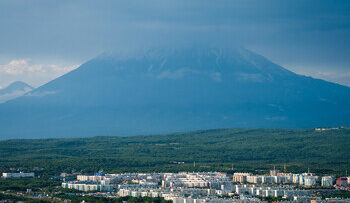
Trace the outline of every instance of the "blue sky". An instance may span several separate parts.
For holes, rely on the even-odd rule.
[[[0,87],[4,87],[14,80],[22,80],[34,86],[38,86],[75,68],[89,59],[103,52],[116,49],[122,51],[159,46],[183,46],[203,44],[222,45],[239,44],[258,53],[283,66],[297,73],[309,75],[350,86],[350,1],[332,0],[327,1],[319,0],[269,0],[265,1],[261,0],[180,0],[172,1],[168,0],[132,1],[92,1],[87,0],[79,1],[58,0],[54,1],[36,0],[29,1],[23,0],[1,0],[0,5]]]

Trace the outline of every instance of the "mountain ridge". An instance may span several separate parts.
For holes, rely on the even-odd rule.
[[[5,102],[16,98],[21,96],[30,91],[34,89],[33,87],[24,82],[20,81],[15,81],[6,87],[2,89],[0,89],[0,103],[4,103]]]

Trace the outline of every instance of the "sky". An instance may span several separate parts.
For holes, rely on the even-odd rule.
[[[350,86],[350,1],[334,0],[222,0],[150,0],[146,1],[138,0],[131,1],[113,0],[78,0],[74,1],[66,0],[31,0],[0,0],[0,89],[17,80],[20,80],[37,87],[76,68],[88,60],[102,53],[112,50],[125,51],[163,46],[182,46],[208,44],[217,46],[238,44],[262,55],[274,62],[296,73],[323,79],[345,85]]]

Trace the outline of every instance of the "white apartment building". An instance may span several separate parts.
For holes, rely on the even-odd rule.
[[[217,188],[221,187],[223,185],[231,185],[233,184],[232,180],[225,176],[227,175],[223,173],[179,173],[177,174],[168,174],[164,175],[164,179],[162,181],[162,187],[167,187],[171,188],[176,187],[181,187],[194,188],[192,187],[206,188],[208,187]]]
[[[318,177],[314,176],[306,176],[304,179],[304,185],[309,187],[311,186],[315,186],[317,182]]]
[[[247,176],[247,182],[250,183],[261,184],[262,182],[262,177],[260,176]]]
[[[77,178],[78,181],[100,181],[105,179],[105,176],[97,175],[90,176],[88,175],[78,175]]]
[[[18,173],[3,173],[2,176],[4,178],[25,178],[34,177],[34,173],[33,172],[29,173],[25,173],[22,172]]]
[[[111,191],[113,190],[113,186],[108,184],[102,184],[97,182],[81,181],[77,181],[73,182],[66,182],[62,183],[62,187],[68,189],[75,189],[77,190],[86,192],[91,191]]]
[[[259,196],[272,197],[284,196],[288,197],[299,196],[305,196],[309,195],[309,191],[305,190],[299,190],[291,188],[271,187],[266,186],[246,185],[236,185],[234,189],[234,191],[238,194],[247,194]]]
[[[316,185],[318,178],[318,176],[314,176],[313,174],[309,173],[304,173],[302,174],[293,174],[292,177],[292,182],[296,184],[308,186],[310,186],[308,187]]]
[[[328,187],[330,187],[334,185],[335,179],[333,176],[324,176],[323,178],[322,176],[321,185],[321,186]]]

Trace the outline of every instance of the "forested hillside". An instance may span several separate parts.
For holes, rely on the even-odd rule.
[[[56,139],[10,140],[0,142],[0,165],[2,171],[7,171],[10,167],[21,168],[31,171],[33,167],[42,167],[47,173],[54,174],[65,171],[69,172],[73,169],[77,171],[88,172],[94,172],[102,169],[107,172],[138,171],[208,171],[218,170],[231,172],[243,170],[261,172],[268,170],[275,166],[281,169],[285,163],[289,172],[305,170],[309,167],[312,172],[328,174],[343,174],[350,166],[350,129],[343,128],[334,130],[316,131],[314,129],[304,130],[251,129],[231,129],[209,130],[161,135],[122,137],[96,137],[90,138]]]

